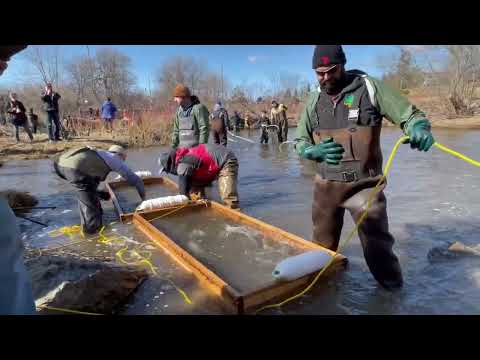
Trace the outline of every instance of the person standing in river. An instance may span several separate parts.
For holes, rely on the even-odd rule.
[[[90,234],[96,233],[101,229],[103,222],[103,212],[100,200],[109,200],[111,195],[106,191],[98,191],[99,183],[105,180],[110,172],[113,171],[119,174],[132,186],[136,188],[141,200],[144,201],[146,197],[143,180],[130,169],[126,163],[127,154],[126,149],[118,145],[112,145],[108,151],[94,149],[89,147],[85,147],[70,149],[59,155],[57,155],[53,162],[53,166],[54,170],[59,177],[70,182],[77,190],[77,198],[82,228],[85,233]]]
[[[280,144],[287,141],[288,131],[288,119],[286,113],[287,108],[284,104],[280,104],[274,100],[272,101],[271,116],[271,124],[278,126],[277,132],[278,140]]]
[[[320,86],[311,93],[300,115],[295,142],[296,151],[303,158],[317,163],[317,174],[314,180],[314,189],[312,209],[313,231],[313,241],[334,251],[338,248],[346,208],[357,224],[365,209],[366,203],[373,189],[382,176],[382,154],[380,144],[381,125],[383,117],[399,126],[408,137],[411,148],[421,151],[428,151],[435,141],[431,132],[431,126],[424,113],[411,104],[406,98],[380,81],[357,70],[345,71],[346,58],[341,45],[316,45],[311,66],[316,73]],[[387,290],[402,288],[403,280],[400,264],[392,249],[395,240],[389,231],[384,189],[387,184],[383,184],[374,198],[367,216],[359,228],[359,235],[367,264],[374,278]]]
[[[229,119],[227,110],[222,106],[221,102],[217,102],[214,107],[211,116],[210,114],[211,124],[211,130],[213,139],[213,143],[222,145],[227,147],[227,131],[229,124]]]
[[[172,148],[183,147],[192,147],[200,144],[204,144],[208,143],[210,127],[209,126],[209,112],[206,106],[201,104],[197,96],[191,94],[190,89],[182,84],[178,84],[175,88],[173,94],[175,102],[179,105],[175,115],[172,139]]]
[[[270,120],[267,115],[267,111],[263,110],[262,109],[259,121],[261,128],[261,139],[260,143],[263,144],[268,144],[269,137],[268,130],[268,126],[270,126],[271,125]]]

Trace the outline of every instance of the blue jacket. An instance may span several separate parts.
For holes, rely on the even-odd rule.
[[[115,115],[117,111],[117,109],[114,104],[110,101],[105,101],[102,106],[102,118],[105,119],[111,119],[115,118]]]

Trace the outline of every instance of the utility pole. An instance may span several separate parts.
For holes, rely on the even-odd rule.
[[[153,108],[153,101],[151,89],[150,75],[147,75],[148,87],[148,92],[150,109],[152,112]]]
[[[223,64],[221,64],[221,100],[223,104],[224,101],[224,89],[223,72]]]

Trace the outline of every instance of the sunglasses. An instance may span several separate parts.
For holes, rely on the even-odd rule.
[[[338,64],[335,64],[327,70],[323,71],[315,70],[316,74],[320,76],[325,76],[327,74],[331,75],[332,74],[335,72],[338,67]]]

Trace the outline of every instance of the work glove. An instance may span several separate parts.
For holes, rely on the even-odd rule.
[[[321,162],[325,161],[329,164],[334,165],[338,165],[340,161],[343,157],[344,149],[341,145],[335,142],[332,137],[328,137],[330,138],[325,139],[319,144],[303,148],[300,152],[300,156],[310,160]]]
[[[419,119],[421,120],[416,120],[407,126],[406,134],[410,138],[403,143],[410,143],[411,149],[417,149],[420,151],[428,151],[435,141],[431,132],[431,126],[428,120],[424,119]]]

